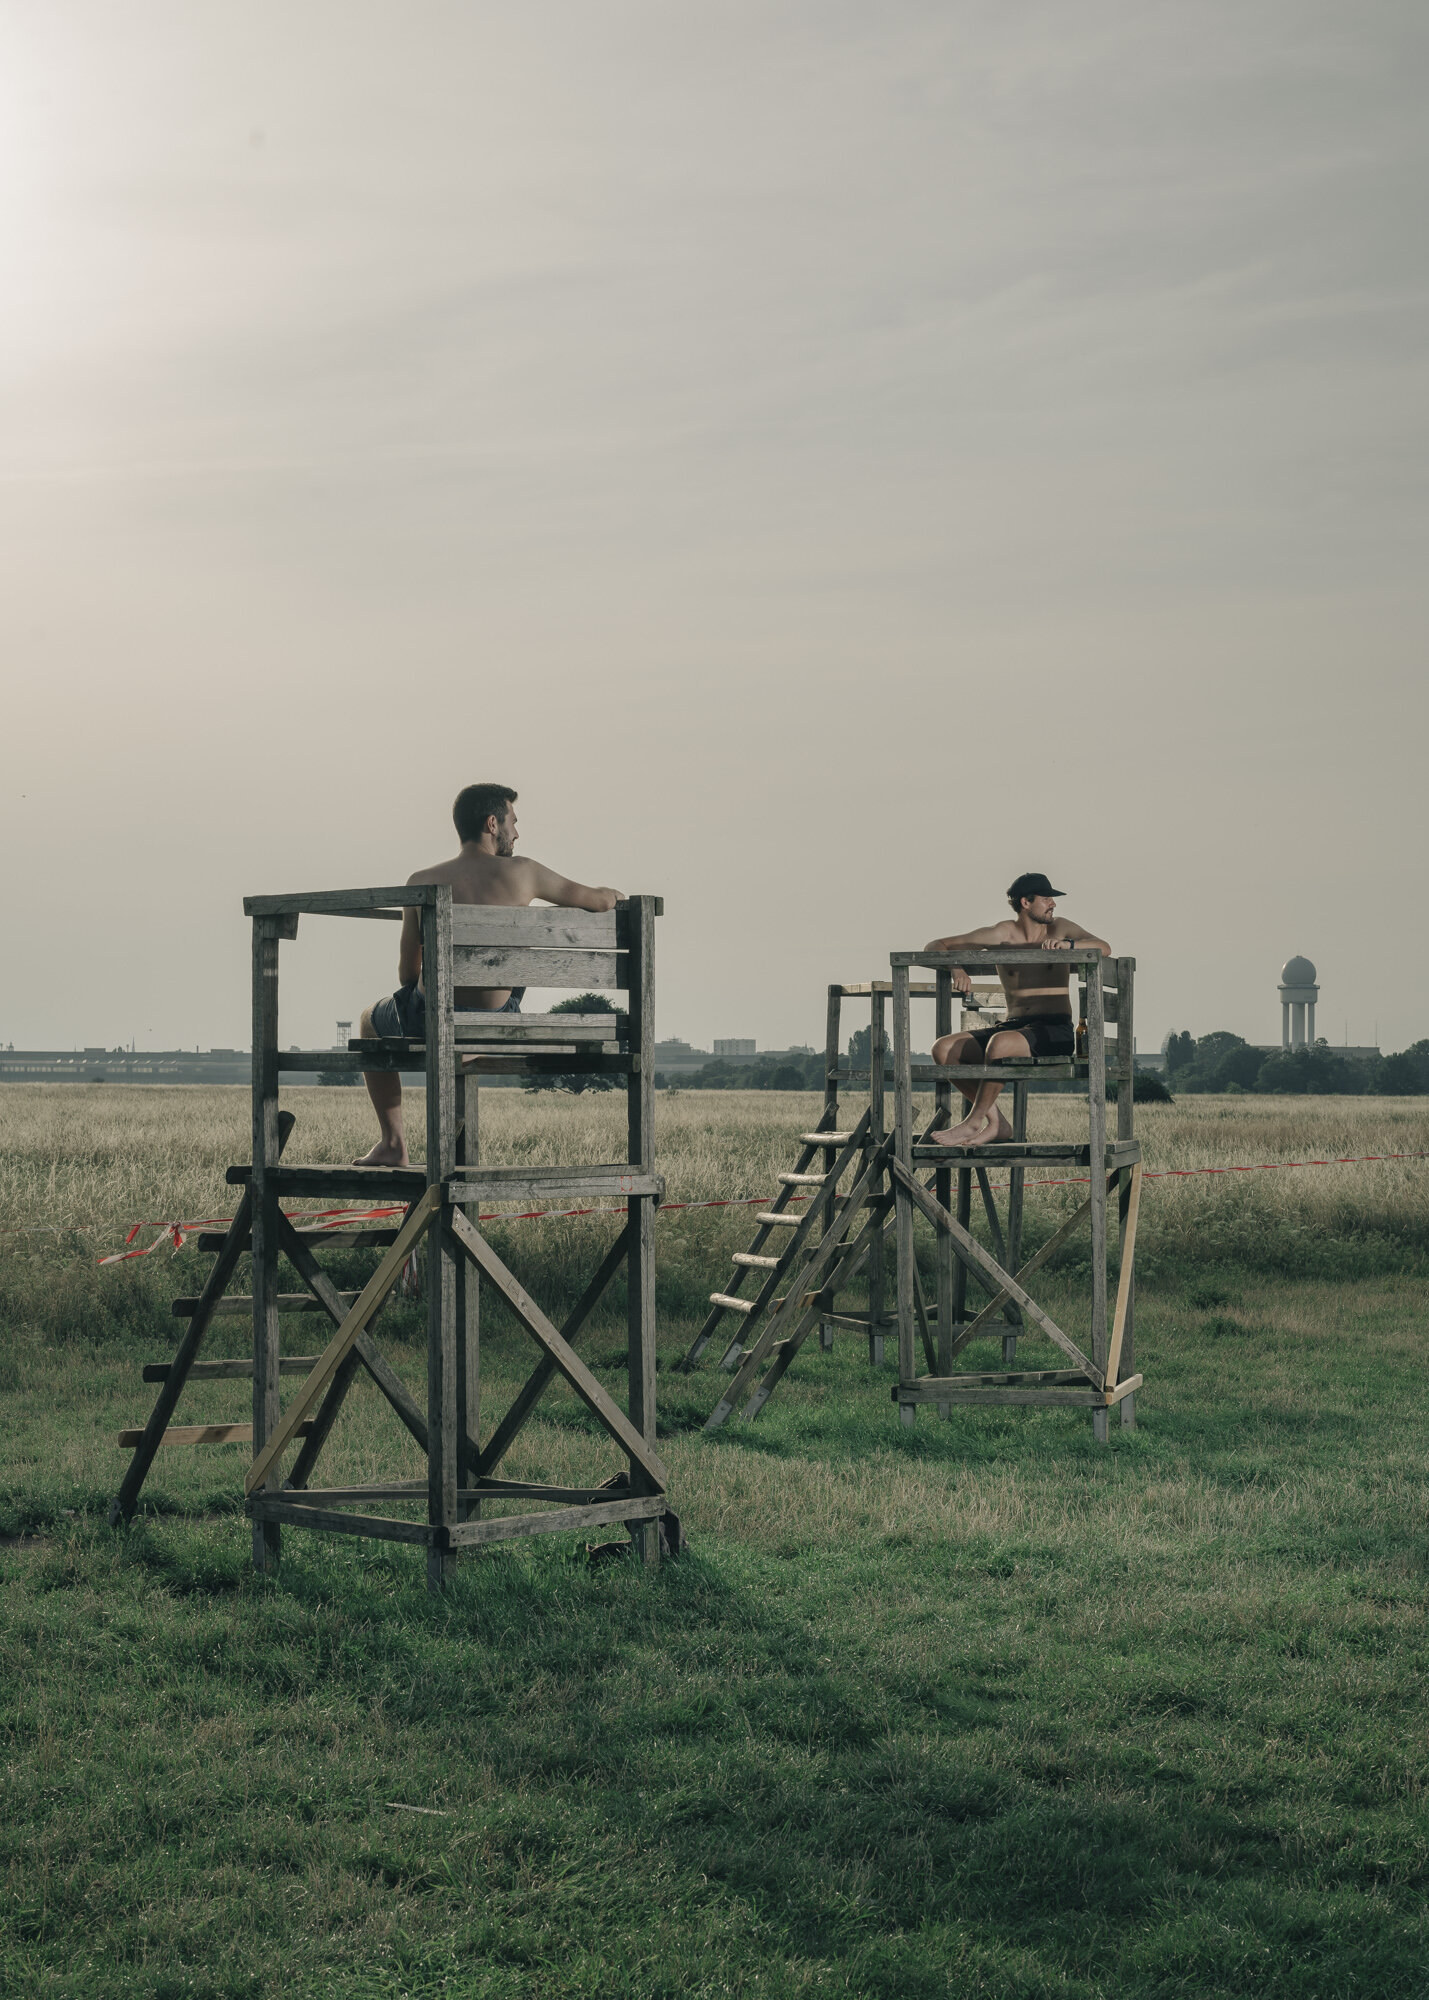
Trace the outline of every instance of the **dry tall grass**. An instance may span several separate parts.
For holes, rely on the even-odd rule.
[[[131,1223],[222,1216],[237,1204],[223,1169],[248,1156],[249,1100],[240,1089],[45,1085],[7,1087],[0,1099],[0,1228],[10,1249],[41,1257],[60,1232],[73,1232],[97,1253],[114,1246]],[[1142,1206],[1145,1252],[1175,1261],[1270,1256],[1277,1264],[1321,1270],[1331,1250],[1420,1256],[1429,1246],[1429,1158],[1153,1181]],[[1138,1124],[1149,1172],[1392,1153],[1429,1155],[1429,1099],[1188,1097],[1170,1106],[1138,1106]],[[657,1101],[658,1161],[671,1203],[768,1196],[820,1101],[804,1094],[663,1092]],[[502,1091],[485,1092],[481,1108],[483,1154],[494,1161],[579,1163],[617,1157],[622,1142],[624,1098]],[[346,1160],[362,1151],[373,1136],[365,1098],[357,1091],[307,1088],[284,1093],[299,1122],[287,1157],[299,1161]],[[749,1232],[749,1216],[736,1210],[668,1220],[665,1244],[677,1228],[711,1250]],[[1071,1139],[1086,1117],[1075,1099],[1050,1097],[1033,1102],[1033,1135]],[[1050,1174],[1032,1177],[1031,1212],[1051,1220],[1081,1196]],[[415,1157],[421,1158],[421,1098],[408,1098]],[[579,1231],[580,1223],[542,1227]]]

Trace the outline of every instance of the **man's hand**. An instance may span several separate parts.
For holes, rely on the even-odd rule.
[[[955,967],[952,973],[952,983],[955,991],[964,996],[970,995],[972,990],[972,978],[965,967]]]
[[[1061,937],[1050,937],[1043,940],[1041,948],[1045,950],[1053,950],[1072,949],[1075,941],[1069,938]]]

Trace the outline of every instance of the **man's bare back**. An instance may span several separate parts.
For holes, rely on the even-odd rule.
[[[515,792],[503,787],[468,787],[458,798],[453,814],[463,845],[453,858],[411,874],[409,885],[449,884],[456,904],[521,907],[540,901],[567,908],[606,912],[623,899],[614,887],[591,887],[568,879],[541,863],[514,854],[517,831]],[[422,967],[421,911],[404,909],[399,952],[399,989],[363,1012],[360,1031],[364,1039],[419,1032],[425,1013]],[[368,1071],[363,1074],[380,1127],[379,1142],[356,1165],[405,1165],[408,1161],[403,1125],[400,1078],[392,1071]],[[508,989],[456,987],[453,1001],[460,1011],[499,1012],[519,1004],[519,995]]]

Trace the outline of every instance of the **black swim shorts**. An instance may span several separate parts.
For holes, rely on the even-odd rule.
[[[1018,1017],[993,1026],[969,1031],[985,1055],[990,1039],[1005,1030],[1014,1031],[1024,1036],[1034,1058],[1071,1058],[1075,1052],[1075,1030],[1070,1015],[1055,1014]]]
[[[390,996],[382,999],[372,1009],[373,1026],[378,1036],[385,1038],[399,1037],[421,1040],[425,1034],[425,997],[416,981],[402,986]],[[500,1013],[520,1013],[525,987],[512,990]]]

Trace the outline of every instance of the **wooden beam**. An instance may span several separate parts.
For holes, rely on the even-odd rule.
[[[450,1546],[461,1548],[544,1533],[584,1529],[605,1524],[655,1520],[664,1511],[667,1503],[662,1493],[628,1497],[596,1505],[581,1505],[546,1513],[484,1518],[460,1523],[449,1531]]]
[[[1110,1387],[1116,1384],[1133,1285],[1134,1257],[1141,1186],[1142,1169],[1138,1163],[1131,1170],[1131,1184],[1121,1251],[1121,1261],[1113,1327],[1108,1355],[1106,1380]]]
[[[173,1426],[166,1428],[157,1442],[161,1446],[180,1446],[206,1444],[251,1443],[253,1434],[252,1423],[216,1423],[207,1425]],[[121,1429],[116,1441],[119,1448],[135,1449],[144,1442],[146,1433],[143,1427]],[[298,1428],[304,1434],[311,1427],[305,1424]]]

